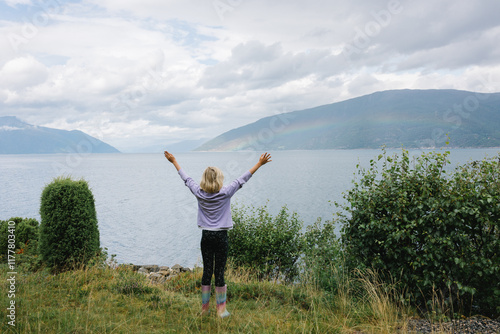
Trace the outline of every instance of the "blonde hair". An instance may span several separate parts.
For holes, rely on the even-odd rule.
[[[219,168],[215,167],[207,167],[204,172],[200,184],[200,188],[208,193],[215,193],[219,191],[223,186],[224,176],[222,172]]]

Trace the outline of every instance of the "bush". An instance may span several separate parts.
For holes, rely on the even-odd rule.
[[[485,315],[498,315],[499,311],[496,307],[500,304],[500,242],[499,234],[500,212],[500,171],[498,162],[486,159],[480,162],[473,162],[457,168],[448,178],[445,168],[449,152],[423,154],[415,159],[412,169],[408,152],[403,149],[401,156],[388,157],[385,151],[378,157],[378,161],[372,160],[369,169],[358,168],[359,181],[354,180],[354,187],[344,195],[349,204],[344,206],[342,238],[351,266],[358,267],[372,267],[382,273],[388,281],[391,275],[397,277],[408,291],[407,298],[413,298],[419,306],[425,307],[425,303],[431,303],[436,293],[451,313],[466,312],[480,312]],[[379,170],[377,163],[382,160],[383,164]]]
[[[312,283],[323,290],[335,293],[338,289],[343,271],[344,271],[343,262],[343,257],[340,242],[337,236],[334,222],[330,221],[322,222],[319,217],[315,224],[307,226],[304,236],[305,245],[301,261],[302,265],[302,277],[301,281]]]
[[[59,177],[45,187],[42,193],[40,213],[41,217],[39,251],[43,261],[50,267],[58,270],[72,267],[76,265],[85,264],[92,258],[98,254],[100,249],[99,232],[97,224],[96,213],[93,195],[85,180],[74,181],[70,178]]]
[[[298,274],[298,268],[297,261],[303,248],[303,241],[301,232],[302,224],[296,213],[290,214],[285,205],[274,218],[268,213],[267,206],[256,208],[252,208],[249,213],[246,207],[233,208],[232,213],[234,228],[228,232],[229,242],[229,250],[228,255],[235,265],[249,267],[256,271],[260,278],[281,278],[291,282]]]
[[[36,253],[37,248],[39,223],[36,219],[30,218],[14,217],[4,221],[0,221],[0,243],[1,257],[2,261],[7,260],[8,240],[9,236],[8,229],[10,227],[14,227],[15,245],[15,250],[22,252],[28,251]],[[14,222],[14,225],[9,225],[10,220]]]

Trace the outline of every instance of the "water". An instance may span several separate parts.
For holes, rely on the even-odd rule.
[[[87,180],[95,198],[102,247],[107,247],[109,254],[115,254],[119,263],[172,265],[178,263],[186,267],[202,263],[199,244],[201,233],[196,224],[196,200],[185,186],[172,165],[160,154],[25,155],[0,155],[0,219],[5,220],[15,216],[36,218],[39,222],[40,196],[44,186],[60,175],[66,175]],[[342,192],[350,189],[357,163],[368,167],[368,162],[380,154],[381,150],[330,150],[326,151],[283,151],[271,152],[273,161],[261,168],[233,198],[232,204],[260,206],[267,205],[271,214],[276,214],[283,205],[298,213],[305,225],[312,224],[319,216],[324,220],[330,219],[334,213],[333,201],[342,202]],[[206,166],[217,166],[223,170],[226,183],[241,175],[257,162],[259,155],[254,152],[236,152],[218,153],[195,152],[175,154],[177,159],[183,169],[198,182]],[[499,149],[464,149],[453,150],[450,158],[453,165],[498,154]],[[411,153],[420,154],[420,150]]]

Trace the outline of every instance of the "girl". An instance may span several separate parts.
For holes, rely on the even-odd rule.
[[[201,249],[203,261],[202,292],[202,315],[208,314],[212,275],[215,275],[215,287],[218,316],[222,318],[231,315],[226,309],[226,300],[227,286],[224,280],[224,274],[228,251],[228,242],[227,231],[233,227],[230,206],[230,199],[251,177],[260,167],[271,161],[271,155],[266,152],[260,156],[259,161],[249,170],[228,185],[223,187],[223,172],[216,167],[207,167],[203,174],[199,185],[190,177],[186,173],[180,166],[173,155],[165,150],[164,155],[176,168],[181,178],[197,199],[198,207],[197,224],[202,230]]]

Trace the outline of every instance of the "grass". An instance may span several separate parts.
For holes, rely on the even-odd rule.
[[[310,284],[287,285],[266,281],[258,281],[250,270],[236,268],[229,266],[226,272],[226,281],[228,285],[228,309],[231,313],[230,318],[220,319],[216,318],[214,293],[211,299],[211,315],[201,317],[201,269],[197,268],[191,273],[183,273],[161,285],[151,285],[146,277],[133,272],[126,268],[93,267],[70,271],[54,275],[45,269],[30,271],[20,264],[16,278],[16,327],[9,326],[6,311],[10,299],[4,297],[9,285],[5,279],[1,281],[0,290],[2,291],[0,332],[5,333],[315,333],[389,333],[406,332],[408,315],[412,312],[393,302],[395,290],[378,282],[376,273],[369,273],[354,281],[338,273],[339,287],[337,293],[327,293]],[[8,269],[6,264],[1,264],[0,269],[2,277],[6,277]]]

